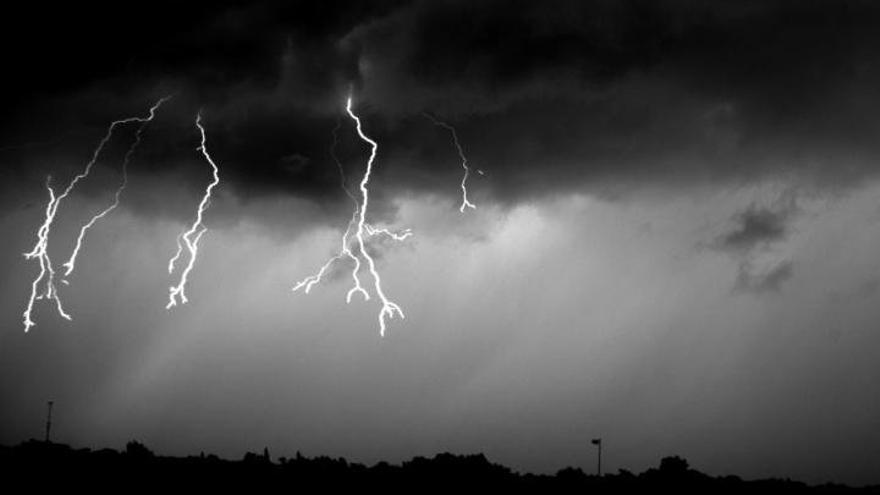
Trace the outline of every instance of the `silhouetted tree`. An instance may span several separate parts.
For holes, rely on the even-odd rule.
[[[125,453],[129,456],[133,458],[140,459],[146,459],[154,457],[154,453],[143,444],[135,440],[127,442]]]

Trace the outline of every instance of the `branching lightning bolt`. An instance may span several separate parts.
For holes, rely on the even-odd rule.
[[[196,217],[190,228],[177,237],[177,251],[169,262],[168,269],[170,275],[174,272],[175,264],[181,256],[185,245],[189,255],[189,261],[181,273],[178,285],[169,288],[169,301],[165,309],[169,309],[179,304],[185,304],[188,300],[185,293],[188,276],[194,265],[198,252],[198,245],[201,238],[208,229],[203,224],[203,215],[210,202],[212,190],[219,184],[219,169],[208,152],[206,146],[206,133],[201,121],[201,112],[196,117],[196,125],[200,131],[201,139],[200,145],[197,149],[211,166],[213,173],[213,179],[206,188],[205,193],[198,207]]]
[[[156,112],[163,103],[172,97],[166,96],[159,100],[154,106],[150,108],[149,116],[145,118],[134,118],[129,121],[136,121],[141,123],[135,134],[135,140],[129,148],[124,156],[122,166],[122,181],[115,193],[113,202],[106,208],[91,218],[81,229],[76,242],[75,247],[68,261],[63,265],[66,269],[64,276],[67,277],[74,271],[76,259],[81,248],[85,236],[88,230],[99,220],[103,218],[118,207],[120,203],[121,195],[127,186],[128,177],[127,170],[131,158],[141,141],[142,133],[146,127],[154,118]]]
[[[365,236],[384,235],[396,241],[402,241],[412,235],[410,228],[398,233],[382,228],[377,228],[365,222],[369,196],[368,186],[372,171],[372,166],[377,153],[378,144],[363,133],[360,118],[351,110],[352,100],[349,96],[346,105],[346,111],[356,125],[357,132],[360,138],[371,146],[371,152],[367,162],[366,170],[359,186],[361,197],[360,202],[347,187],[343,168],[335,152],[339,124],[333,129],[333,143],[331,147],[331,154],[340,172],[342,180],[342,188],[354,203],[355,207],[342,238],[342,244],[339,253],[328,260],[317,273],[302,280],[293,287],[293,291],[303,289],[307,294],[315,284],[319,283],[326,272],[334,263],[346,256],[354,261],[352,276],[354,284],[347,294],[346,301],[350,302],[354,293],[361,293],[366,301],[371,297],[363,287],[358,276],[361,266],[360,257],[353,252],[350,246],[352,236],[356,239],[358,252],[366,261],[374,281],[375,291],[383,304],[378,316],[381,336],[385,334],[387,318],[392,318],[396,315],[405,318],[401,308],[387,298],[381,286],[381,279],[376,269],[374,260],[365,248]]]
[[[88,177],[100,154],[111,138],[114,130],[118,126],[134,122],[143,123],[149,119],[140,117],[131,117],[124,119],[113,121],[105,134],[94,151],[92,157],[81,172],[75,176],[61,194],[56,195],[54,190],[51,186],[51,177],[47,178],[46,186],[50,195],[50,200],[46,207],[45,218],[37,233],[37,241],[34,247],[30,252],[24,253],[24,257],[28,260],[38,258],[40,266],[40,272],[32,284],[32,290],[26,309],[23,314],[23,320],[25,333],[35,324],[31,318],[35,301],[44,298],[54,300],[59,314],[68,321],[72,319],[63,309],[54,280],[55,272],[48,251],[48,240],[52,225],[61,202],[72,192],[78,182]],[[154,110],[169,97],[160,100],[151,110],[149,120],[153,115]],[[45,290],[41,293],[38,286],[45,278]],[[69,267],[68,272],[73,269]]]
[[[462,191],[462,202],[460,206],[460,212],[464,212],[465,208],[476,209],[476,206],[468,200],[466,183],[469,176],[470,169],[468,166],[466,157],[458,139],[456,131],[454,127],[437,119],[428,113],[424,112],[423,115],[436,125],[444,128],[451,132],[453,142],[462,161],[462,167],[464,171],[460,186]],[[482,175],[483,175],[482,171],[477,171]]]
[[[348,97],[346,105],[346,111],[355,122],[357,132],[360,138],[371,146],[371,151],[366,166],[365,172],[359,186],[361,193],[362,199],[358,214],[357,228],[355,233],[361,254],[366,259],[373,278],[376,293],[382,302],[382,307],[378,316],[380,327],[380,336],[384,336],[386,325],[386,318],[393,318],[396,312],[403,320],[405,316],[400,307],[385,296],[381,286],[381,279],[375,267],[375,262],[366,249],[364,240],[366,211],[368,207],[369,195],[368,186],[372,171],[372,166],[378,150],[378,144],[363,133],[361,119],[351,110],[352,98]]]
[[[37,237],[37,243],[31,252],[23,254],[27,259],[38,258],[40,267],[40,272],[33,282],[31,293],[26,309],[23,314],[25,332],[35,325],[31,318],[34,302],[44,297],[55,301],[59,314],[67,320],[71,320],[70,316],[64,311],[54,283],[54,271],[51,260],[47,252],[49,231],[56,212],[60,197],[56,196],[51,184],[51,175],[45,183],[49,193],[50,200],[46,208],[44,222],[38,230]],[[40,295],[39,284],[46,277],[45,292]]]

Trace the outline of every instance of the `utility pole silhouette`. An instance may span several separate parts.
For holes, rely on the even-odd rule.
[[[50,443],[51,418],[53,405],[54,401],[48,401],[47,408],[47,416],[45,434],[45,443]]]
[[[597,476],[601,477],[601,469],[602,447],[602,442],[601,438],[591,439],[592,444],[598,446],[597,472]]]

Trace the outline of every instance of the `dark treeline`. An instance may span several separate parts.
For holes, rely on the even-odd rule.
[[[797,481],[776,479],[746,481],[734,476],[713,477],[689,468],[687,461],[679,457],[664,457],[658,466],[637,474],[621,469],[618,473],[599,476],[588,474],[577,468],[565,468],[552,475],[521,474],[487,460],[483,454],[465,455],[439,454],[431,458],[417,457],[398,466],[382,462],[372,466],[348,462],[342,458],[296,456],[272,458],[267,450],[259,454],[248,452],[241,461],[227,460],[211,455],[180,457],[157,456],[140,442],[130,441],[123,452],[110,449],[74,449],[66,445],[32,440],[13,447],[0,446],[0,472],[5,485],[39,493],[47,489],[83,492],[139,493],[144,492],[177,493],[183,491],[213,492],[242,491],[249,493],[332,493],[344,491],[371,493],[479,492],[486,493],[698,493],[714,494],[739,493],[880,493],[880,486],[854,488],[836,484],[810,486]]]

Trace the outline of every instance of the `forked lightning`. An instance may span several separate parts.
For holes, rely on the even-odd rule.
[[[74,177],[63,191],[57,195],[51,185],[51,177],[47,178],[46,186],[49,192],[50,200],[46,207],[44,220],[37,232],[37,242],[32,250],[23,254],[26,259],[38,259],[40,272],[33,282],[30,296],[23,317],[24,328],[25,332],[35,325],[32,316],[35,301],[45,298],[54,301],[60,315],[64,318],[70,320],[71,316],[63,310],[54,278],[55,272],[48,251],[48,242],[51,228],[61,202],[70,195],[77,183],[89,176],[102,151],[112,137],[113,131],[120,125],[137,122],[142,124],[137,132],[135,141],[130,147],[124,158],[124,168],[140,141],[140,136],[144,125],[152,120],[158,107],[170,97],[163,97],[150,110],[149,117],[134,117],[113,121],[108,128],[106,133],[94,151],[91,158],[82,171]],[[109,211],[105,210],[94,217],[82,228],[72,255],[65,265],[67,269],[65,276],[71,273],[85,233],[98,219],[102,218],[116,206],[112,206]],[[114,205],[118,203],[123,186],[117,192]],[[39,286],[44,282],[43,289]]]
[[[367,163],[365,172],[359,186],[361,197],[360,202],[347,188],[343,168],[335,153],[338,125],[333,132],[333,143],[331,147],[331,154],[342,176],[342,187],[355,204],[352,216],[342,237],[342,245],[339,253],[328,260],[317,273],[302,280],[293,287],[294,292],[302,288],[307,294],[315,284],[319,283],[326,272],[335,262],[346,256],[354,261],[352,275],[354,286],[347,292],[346,301],[350,302],[354,293],[361,293],[367,301],[371,298],[369,293],[361,284],[358,274],[361,267],[360,257],[365,259],[374,282],[374,289],[382,304],[378,317],[381,337],[385,335],[386,319],[396,316],[405,317],[400,307],[386,297],[382,288],[380,276],[376,268],[374,260],[366,249],[365,237],[383,235],[400,242],[413,234],[408,228],[399,234],[384,228],[376,228],[366,222],[366,216],[369,198],[369,191],[368,187],[372,172],[372,168],[378,149],[378,144],[364,134],[360,119],[352,110],[352,98],[348,97],[346,104],[346,112],[355,123],[358,136],[372,147]],[[354,254],[350,245],[352,235],[356,241],[356,250],[361,256]]]
[[[203,223],[203,215],[210,202],[213,189],[219,184],[219,170],[206,148],[206,133],[201,121],[201,112],[196,117],[196,125],[200,131],[201,142],[197,150],[200,151],[212,169],[213,180],[208,185],[198,207],[195,220],[189,229],[178,236],[177,241],[177,250],[174,256],[169,261],[168,270],[169,274],[173,274],[176,263],[181,256],[185,245],[190,259],[182,271],[178,284],[169,288],[169,301],[165,309],[170,309],[179,303],[184,304],[188,302],[185,292],[189,274],[192,270],[198,254],[199,241],[207,230]]]

